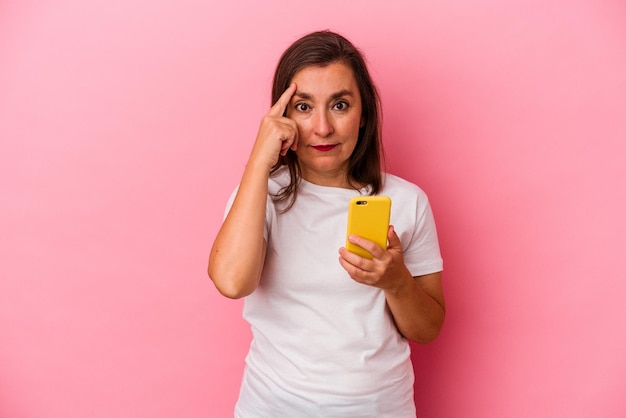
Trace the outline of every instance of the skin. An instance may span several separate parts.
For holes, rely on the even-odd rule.
[[[263,118],[234,202],[215,240],[210,255],[208,272],[216,287],[222,294],[230,298],[240,298],[251,294],[258,286],[266,255],[266,243],[263,237],[265,213],[258,210],[257,202],[267,200],[269,172],[280,156],[291,150],[296,152],[302,169],[302,175],[305,180],[319,185],[352,189],[358,186],[348,178],[348,160],[357,143],[359,128],[363,125],[360,93],[352,69],[341,62],[322,66],[306,67],[295,74],[289,87]],[[348,240],[371,253],[374,259],[365,259],[343,248],[339,248],[339,262],[352,279],[360,283],[382,289],[399,332],[406,338],[421,343],[429,342],[439,334],[445,317],[445,308],[440,272],[413,278],[403,261],[401,242],[391,225],[388,234],[388,248],[384,249],[376,244],[359,236],[350,236]]]
[[[323,67],[307,67],[296,73],[292,81],[299,87],[291,99],[291,104],[287,110],[287,116],[295,121],[298,129],[298,139],[296,151],[302,170],[302,177],[309,182],[325,186],[352,188],[348,176],[348,160],[356,146],[360,126],[362,125],[362,113],[360,92],[352,71],[349,67],[342,63],[336,63]],[[333,146],[329,151],[316,149],[315,146]]]
[[[363,248],[372,254],[373,259],[367,259],[350,252],[343,246],[339,251],[339,262],[353,280],[363,284],[380,288],[384,291],[386,300],[398,329],[403,336],[418,343],[427,343],[435,339],[441,330],[445,316],[445,307],[441,279],[441,272],[421,276],[413,277],[404,263],[400,239],[391,225],[388,232],[388,246],[386,250],[374,243],[361,237],[353,235],[348,237],[349,241]]]

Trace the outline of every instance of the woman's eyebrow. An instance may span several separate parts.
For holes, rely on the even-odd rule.
[[[331,99],[337,99],[341,97],[348,96],[349,96],[353,97],[354,95],[350,90],[344,89],[345,90],[341,90],[331,95]]]
[[[337,99],[341,97],[348,96],[353,97],[354,95],[351,90],[345,89],[332,94],[330,97],[331,101]],[[310,94],[305,92],[297,91],[294,93],[294,97],[296,96],[302,99],[307,100],[312,100],[314,97]]]
[[[293,96],[297,96],[305,100],[310,100],[314,97],[313,96],[307,93],[299,91],[296,91]]]

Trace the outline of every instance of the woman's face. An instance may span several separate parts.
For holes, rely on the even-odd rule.
[[[298,139],[296,152],[302,171],[302,178],[318,185],[351,188],[348,178],[348,161],[357,144],[359,129],[362,125],[362,104],[358,86],[351,68],[342,62],[336,62],[323,67],[317,66],[305,67],[294,75],[292,82],[296,83],[297,89],[292,98],[287,110],[287,116],[296,122],[298,129]]]

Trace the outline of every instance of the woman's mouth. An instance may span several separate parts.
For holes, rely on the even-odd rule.
[[[325,144],[321,145],[316,145],[311,147],[321,152],[325,152],[329,151],[333,149],[338,145],[335,144]]]

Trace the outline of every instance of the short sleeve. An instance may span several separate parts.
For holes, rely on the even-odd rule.
[[[430,204],[426,195],[422,193],[418,198],[416,203],[415,212],[414,229],[408,245],[403,250],[404,261],[407,267],[413,276],[419,276],[438,272],[443,270],[443,262],[440,251],[435,222]]]
[[[266,199],[265,212],[264,240],[268,243],[269,232],[275,218],[275,208],[272,200],[269,194]],[[233,204],[239,188],[238,185],[231,194],[226,206],[224,213],[224,220],[229,212]]]

